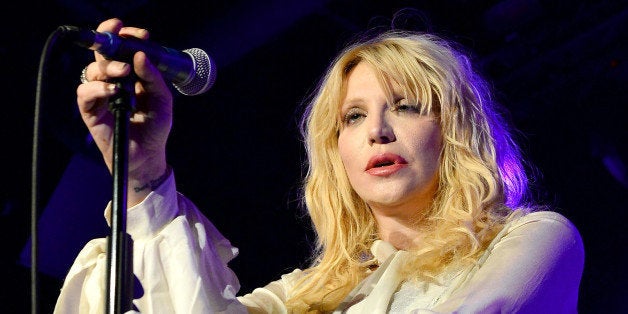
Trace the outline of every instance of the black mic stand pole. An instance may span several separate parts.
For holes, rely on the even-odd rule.
[[[108,271],[106,279],[107,289],[105,308],[107,313],[114,314],[122,314],[132,309],[133,287],[133,245],[131,237],[126,232],[126,217],[128,174],[129,136],[130,115],[135,108],[134,86],[135,78],[132,74],[116,81],[119,92],[109,101],[109,109],[114,116],[113,153],[112,175],[113,179],[113,192],[110,222],[111,226],[111,234],[108,238],[107,263]]]

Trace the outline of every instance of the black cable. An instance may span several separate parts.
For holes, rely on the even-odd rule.
[[[31,171],[31,268],[31,314],[38,314],[38,260],[37,256],[38,248],[37,225],[38,219],[39,197],[38,193],[39,149],[40,127],[40,117],[41,99],[43,78],[46,67],[46,62],[54,45],[60,34],[58,29],[49,35],[41,54],[40,59],[37,77],[33,122],[32,156]]]

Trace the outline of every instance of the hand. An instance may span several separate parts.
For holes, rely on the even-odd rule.
[[[77,89],[77,102],[82,117],[103,157],[108,168],[112,172],[113,134],[114,117],[108,109],[108,98],[119,92],[114,84],[105,81],[109,79],[127,76],[133,70],[139,80],[135,83],[136,110],[130,118],[129,143],[128,207],[132,206],[144,199],[151,189],[144,188],[138,191],[134,188],[144,187],[152,181],[164,175],[167,169],[165,148],[172,121],[172,95],[161,74],[150,62],[143,52],[137,52],[134,56],[132,66],[123,62],[108,60],[98,53],[95,53],[95,61],[87,66],[85,76],[88,82],[79,85]],[[148,31],[134,27],[125,27],[119,19],[114,18],[103,22],[97,27],[97,32],[110,32],[125,37],[131,36],[146,40],[149,35]]]

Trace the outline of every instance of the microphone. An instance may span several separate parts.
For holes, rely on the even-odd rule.
[[[216,76],[216,69],[213,60],[202,50],[198,48],[193,48],[180,51],[158,45],[145,40],[141,40],[133,37],[125,38],[109,32],[99,32],[83,29],[73,26],[66,25],[58,27],[62,34],[79,46],[99,52],[107,59],[131,63],[134,54],[139,51],[143,51],[149,59],[160,71],[165,80],[170,81],[178,91],[185,95],[197,95],[206,92],[214,83]]]

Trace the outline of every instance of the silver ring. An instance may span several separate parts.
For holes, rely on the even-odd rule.
[[[80,79],[81,83],[84,83],[82,84],[89,82],[89,81],[86,77],[87,66],[83,68],[81,72]]]

